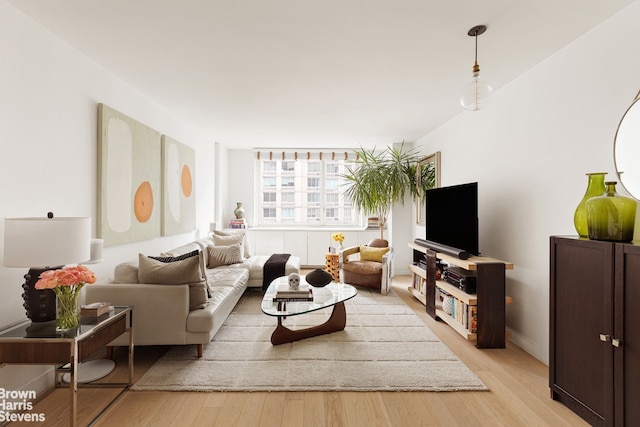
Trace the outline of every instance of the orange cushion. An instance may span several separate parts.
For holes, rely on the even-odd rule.
[[[387,253],[391,249],[388,247],[380,248],[361,245],[360,248],[360,261],[371,261],[382,262],[383,255]]]

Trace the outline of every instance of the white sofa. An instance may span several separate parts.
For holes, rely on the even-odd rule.
[[[113,305],[124,305],[133,306],[134,345],[177,345],[196,344],[198,357],[202,356],[203,345],[211,340],[222,325],[248,286],[262,287],[263,267],[269,256],[252,256],[245,249],[243,262],[211,268],[203,268],[211,295],[207,298],[203,308],[190,309],[192,296],[189,284],[168,285],[164,284],[139,283],[139,261],[132,261],[119,264],[115,267],[113,283],[86,286],[85,298],[87,303],[102,301],[106,301]],[[209,264],[208,246],[216,246],[211,238],[204,238],[163,253],[168,256],[178,256],[198,249],[201,253],[201,260],[205,265]],[[285,275],[300,271],[300,257],[291,256],[285,264]],[[110,345],[126,345],[125,340],[121,336]]]

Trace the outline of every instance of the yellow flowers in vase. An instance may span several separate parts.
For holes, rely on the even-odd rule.
[[[345,238],[342,232],[336,232],[338,233],[333,233],[331,236],[332,240],[339,243],[339,249],[340,251],[343,247],[343,245],[342,244]]]

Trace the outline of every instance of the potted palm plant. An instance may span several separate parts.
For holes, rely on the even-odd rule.
[[[369,150],[362,148],[355,150],[357,157],[356,166],[348,168],[343,177],[348,181],[345,192],[357,209],[367,215],[377,215],[381,236],[383,238],[385,226],[390,212],[394,204],[398,202],[403,203],[407,194],[415,198],[422,198],[425,190],[434,186],[429,180],[433,181],[433,173],[429,173],[428,168],[423,168],[420,178],[416,177],[417,164],[420,157],[414,149],[405,149],[404,141],[399,147],[388,146],[385,150],[376,152],[375,148]],[[418,186],[418,178],[421,182]]]

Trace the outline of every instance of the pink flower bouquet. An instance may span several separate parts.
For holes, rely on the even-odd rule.
[[[92,284],[96,282],[96,277],[94,273],[84,266],[79,265],[72,267],[66,267],[62,269],[54,270],[49,270],[42,273],[35,285],[35,289],[54,289],[61,286],[82,286],[85,284]]]
[[[56,329],[60,331],[67,331],[76,328],[79,324],[79,314],[78,299],[81,288],[86,284],[92,284],[96,282],[96,277],[94,273],[84,266],[79,265],[55,270],[49,270],[42,273],[35,285],[35,289],[52,289],[56,295]]]

